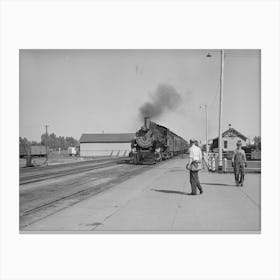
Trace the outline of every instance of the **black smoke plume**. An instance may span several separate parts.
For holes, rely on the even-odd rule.
[[[139,109],[140,118],[148,117],[156,119],[160,117],[164,112],[169,111],[173,111],[177,109],[181,103],[182,99],[180,95],[176,89],[172,86],[167,84],[159,84],[155,91],[150,95],[151,99],[151,101],[144,103]]]

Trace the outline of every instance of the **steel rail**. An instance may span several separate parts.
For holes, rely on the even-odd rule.
[[[68,169],[60,170],[48,173],[35,174],[33,175],[20,178],[20,185],[21,185],[38,182],[61,177],[65,176],[94,170],[94,169],[98,169],[115,165],[116,164],[123,163],[126,161],[124,160],[117,160],[113,161],[111,160],[105,162],[94,164],[84,166],[74,167]]]

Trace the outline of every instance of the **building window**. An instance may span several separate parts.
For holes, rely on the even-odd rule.
[[[224,149],[227,149],[228,145],[228,141],[224,141]]]

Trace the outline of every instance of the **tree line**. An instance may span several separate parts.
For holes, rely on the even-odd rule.
[[[20,144],[27,145],[42,145],[46,146],[50,149],[58,150],[59,148],[62,150],[67,150],[69,146],[70,147],[75,147],[79,145],[79,142],[75,138],[66,136],[67,137],[61,136],[56,136],[55,133],[48,134],[48,135],[45,133],[41,135],[41,140],[40,142],[34,141],[29,141],[25,136],[24,138],[20,137]]]
[[[248,147],[252,148],[254,150],[261,150],[261,137],[259,136],[255,136],[253,139],[253,144],[249,144]]]

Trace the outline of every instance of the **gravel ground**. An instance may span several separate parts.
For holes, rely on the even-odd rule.
[[[27,184],[20,186],[20,226],[21,230],[23,227],[68,207],[74,204],[108,189],[121,182],[126,180],[151,168],[151,166],[126,164],[122,163],[111,166],[93,170],[51,179],[40,182]]]

